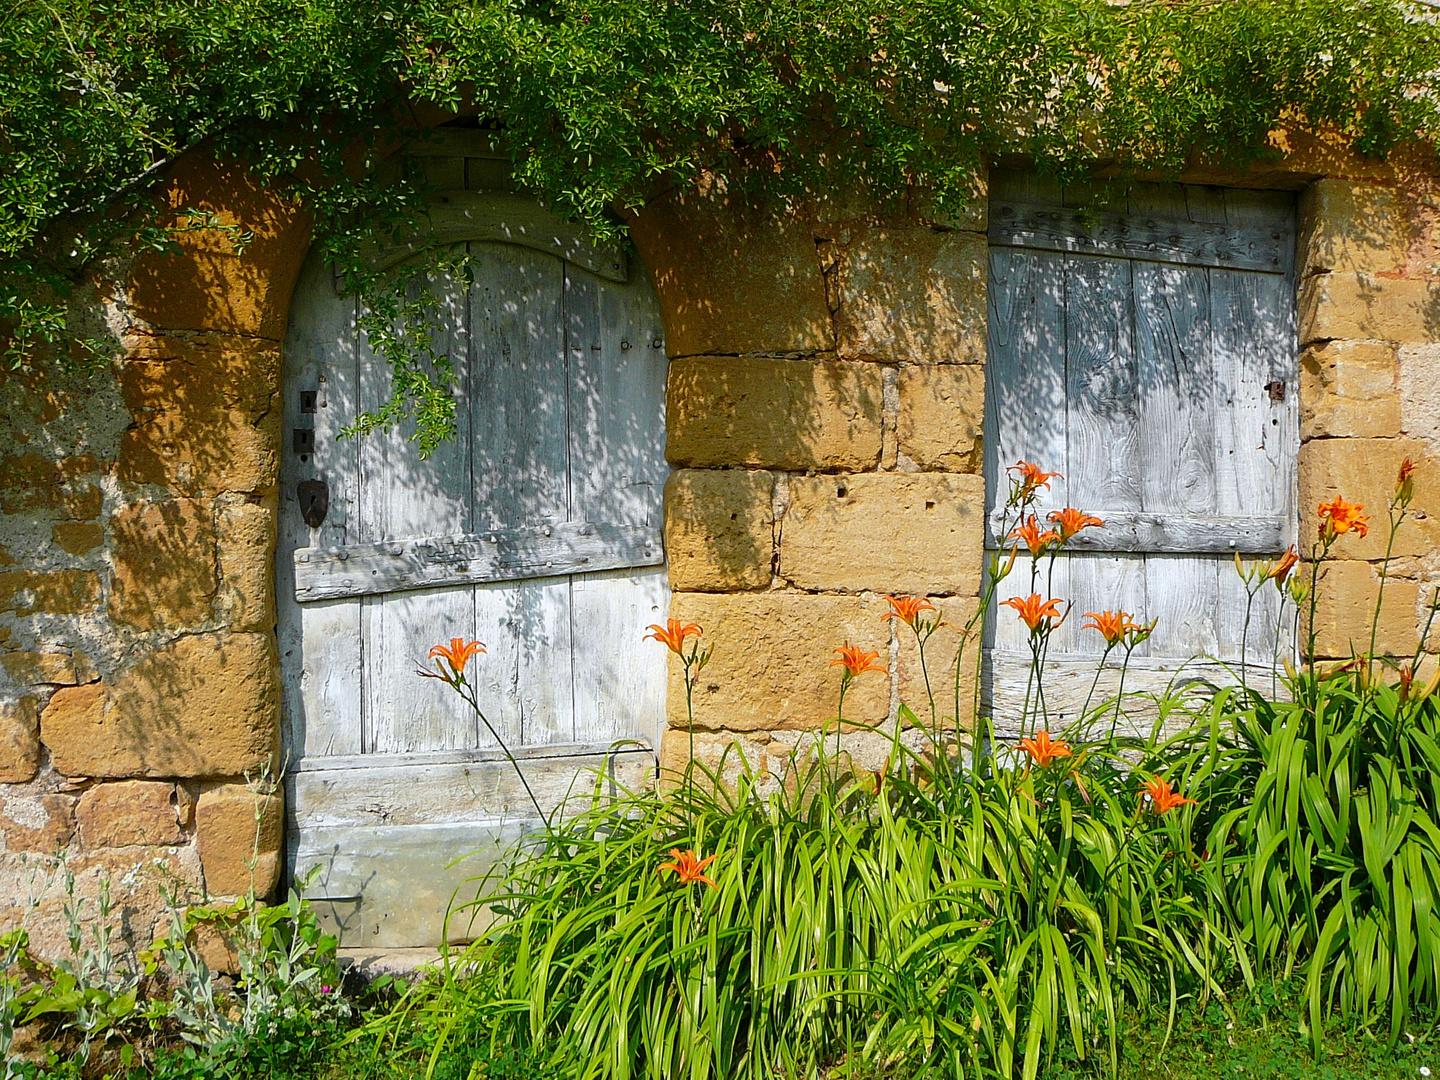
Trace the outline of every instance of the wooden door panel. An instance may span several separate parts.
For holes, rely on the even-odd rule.
[[[986,413],[991,436],[985,439],[988,481],[993,501],[1002,504],[1009,486],[1004,470],[1020,458],[1043,462],[1064,461],[1066,449],[1065,300],[1065,257],[992,248],[990,252],[989,324],[993,329],[987,348],[987,401],[995,404]],[[1063,476],[1054,478],[1040,505],[1041,511],[1065,505],[1068,479]]]
[[[1221,514],[1295,516],[1295,463],[1299,445],[1299,404],[1298,367],[1290,324],[1292,306],[1291,283],[1287,278],[1216,271],[1212,273],[1212,322],[1234,329],[1217,340],[1215,354],[1217,400],[1223,403],[1216,428],[1218,461],[1226,465],[1219,471],[1217,499]],[[1269,387],[1279,383],[1283,399],[1276,401]],[[1292,528],[1284,539],[1287,544],[1296,539]]]
[[[1133,271],[1136,351],[1138,362],[1138,473],[1142,507],[1149,512],[1213,514],[1216,507],[1215,453],[1209,283],[1208,269],[1136,262]]]
[[[1141,422],[1137,412],[1138,373],[1135,354],[1131,264],[1124,260],[1075,257],[1065,261],[1065,351],[1061,361],[1066,368],[1066,456],[1055,466],[1046,465],[1043,458],[1034,458],[1047,469],[1057,468],[1066,473],[1068,505],[1093,508],[1100,513],[1142,509],[1142,468],[1140,456]]]
[[[370,753],[409,753],[477,747],[476,721],[472,712],[449,687],[436,680],[420,679],[415,673],[418,667],[431,665],[426,654],[435,643],[459,635],[471,640],[477,633],[474,605],[468,588],[423,590],[364,598],[363,605],[363,630],[366,697],[364,751]]]
[[[475,528],[479,530],[569,521],[568,403],[569,395],[563,308],[563,264],[553,258],[524,250],[472,244],[474,284],[470,294],[472,338],[471,394],[485,421],[474,428],[472,471]]]
[[[435,351],[447,355],[456,375],[456,437],[421,460],[407,424],[362,439],[338,440],[339,428],[390,396],[390,370],[357,327],[356,303],[337,295],[329,271],[313,258],[299,281],[286,348],[285,429],[314,425],[315,454],[283,456],[278,598],[286,717],[288,852],[293,872],[322,868],[311,895],[346,945],[406,946],[438,943],[447,905],[536,823],[528,796],[490,731],[448,686],[416,676],[433,644],[457,636],[482,639],[487,649],[466,670],[486,719],[513,752],[546,812],[594,792],[599,767],[605,792],[644,784],[654,768],[654,745],[665,722],[666,665],[663,651],[642,646],[646,625],[663,619],[669,601],[661,538],[666,360],[657,306],[650,283],[613,259],[601,279],[531,247],[471,243],[472,279],[433,282],[441,300],[431,328]],[[301,520],[296,484],[323,478],[332,494],[324,527],[310,530]],[[317,412],[300,414],[300,390],[316,389]],[[472,936],[474,926],[451,927],[452,941]],[[612,755],[606,748],[623,739],[633,749]]]
[[[664,649],[647,647],[643,639],[650,623],[664,624],[668,609],[668,571],[662,567],[577,575],[572,584],[572,621],[575,645],[574,658],[575,741],[587,744],[617,737],[639,739],[656,746],[665,721],[666,654]]]
[[[574,741],[570,581],[565,578],[477,586],[473,592],[477,632],[489,650],[476,666],[480,704],[507,742],[517,746]],[[494,746],[494,740],[482,729],[482,746]]]
[[[631,286],[619,286],[588,275],[570,272],[565,281],[570,380],[571,520],[608,522],[659,529],[663,526],[662,491],[665,478],[663,407],[666,371],[662,332],[655,307],[646,294]]]
[[[285,350],[286,370],[282,440],[282,474],[276,567],[277,635],[282,671],[284,743],[293,759],[312,753],[352,753],[361,750],[361,660],[360,601],[301,606],[295,598],[295,563],[286,553],[302,548],[341,545],[353,534],[358,493],[358,443],[337,438],[340,430],[357,411],[359,390],[355,335],[356,302],[336,299],[328,285],[329,273],[316,251],[307,261],[302,279],[315,284],[296,289]],[[322,478],[329,487],[329,510],[322,528],[310,529],[301,516],[296,484]],[[293,431],[306,428],[313,430],[314,452],[303,457],[293,452]],[[314,394],[314,413],[302,411],[301,393]]]
[[[1104,645],[1096,632],[1082,630],[1084,611],[1111,609],[1158,621],[1154,636],[1135,651],[1128,688],[1161,692],[1175,678],[1232,679],[1224,665],[1239,663],[1243,643],[1248,664],[1271,663],[1278,598],[1273,587],[1257,595],[1245,630],[1246,594],[1233,568],[1233,555],[1273,556],[1295,539],[1295,469],[1298,446],[1293,266],[1293,199],[1286,195],[1170,185],[1136,185],[1120,205],[1085,206],[1077,194],[999,175],[992,178],[986,474],[991,548],[1004,544],[998,519],[1007,487],[1003,470],[1020,458],[1066,473],[1040,508],[1069,504],[1107,519],[1105,528],[1089,530],[1036,581],[1035,591],[1074,602],[1070,619],[1053,634],[1047,655],[1055,676],[1046,697],[1051,716],[1075,717],[1083,705]],[[1002,711],[1018,714],[1029,675],[1028,633],[1009,609],[997,606],[986,665],[987,697],[1003,728]],[[1028,562],[1023,556],[996,600],[1032,591]],[[1118,652],[1100,678],[1097,694],[1113,693],[1118,681]],[[1050,388],[1064,387],[1059,429]]]

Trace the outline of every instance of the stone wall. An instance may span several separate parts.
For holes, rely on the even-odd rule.
[[[670,193],[648,205],[631,233],[657,284],[672,359],[668,389],[668,457],[676,469],[666,489],[666,537],[675,617],[701,624],[716,651],[695,692],[696,756],[715,764],[725,746],[736,744],[754,766],[778,775],[798,741],[835,716],[839,675],[829,664],[843,641],[879,652],[887,673],[861,675],[845,700],[845,719],[872,727],[893,720],[901,696],[929,721],[913,635],[885,615],[887,593],[928,595],[951,621],[963,623],[977,605],[983,540],[984,484],[980,474],[986,320],[985,195],[980,190],[968,215],[942,220],[920,203],[885,213],[831,206],[806,215],[768,212],[704,186]],[[927,653],[942,713],[954,717],[953,674],[957,637],[948,627],[934,637]],[[673,666],[663,764],[674,769],[688,752],[686,705],[678,664]],[[880,768],[889,742],[882,734],[851,731],[844,743],[857,760]]]
[[[5,405],[0,424],[0,928],[26,924],[41,952],[62,952],[68,874],[89,918],[103,882],[109,883],[123,940],[139,948],[151,943],[169,890],[182,901],[271,890],[279,876],[280,801],[266,782],[279,763],[279,705],[273,598],[280,352],[290,291],[308,242],[308,225],[290,208],[252,185],[243,173],[195,154],[178,165],[164,193],[174,213],[209,209],[255,236],[241,256],[221,232],[181,232],[179,252],[104,266],[83,297],[89,332],[115,340],[122,359],[100,370],[72,370],[51,362],[41,376],[0,375]]]
[[[166,192],[172,208],[210,210],[256,235],[242,256],[223,233],[184,232],[179,253],[110,266],[92,285],[91,331],[115,338],[123,359],[101,371],[2,376],[6,403],[0,421],[0,926],[27,921],[44,950],[61,948],[66,871],[91,898],[110,880],[128,941],[148,945],[168,887],[189,899],[268,890],[279,874],[281,804],[263,782],[279,747],[273,598],[280,355],[291,290],[310,238],[305,219],[236,171],[194,154],[178,164]],[[696,691],[696,749],[711,762],[731,743],[777,775],[793,748],[834,714],[838,681],[832,651],[843,642],[878,651],[887,673],[861,676],[846,702],[846,717],[869,726],[893,722],[902,699],[929,720],[912,636],[883,617],[886,592],[926,594],[961,624],[977,605],[984,503],[981,461],[986,305],[985,192],[968,214],[942,219],[921,200],[882,212],[833,201],[796,214],[763,209],[705,185],[659,196],[633,223],[633,237],[658,286],[671,354],[666,535],[675,617],[700,623],[717,650]],[[1388,497],[1402,458],[1421,463],[1414,519],[1400,538],[1380,646],[1411,650],[1440,562],[1433,510],[1440,513],[1440,202],[1423,153],[1378,166],[1315,143],[1248,179],[1196,171],[1190,181],[1286,186],[1303,192],[1300,313],[1303,432],[1299,485],[1308,544],[1317,503],[1338,493],[1366,504],[1375,527],[1368,539],[1342,538],[1320,584],[1321,649],[1334,657],[1366,644]],[[943,629],[929,650],[940,713],[953,715],[954,630]],[[664,764],[675,767],[689,748],[679,670],[672,675]],[[886,738],[852,730],[847,748],[871,768],[884,762]]]
[[[1342,536],[1332,551],[1339,559],[1323,568],[1318,589],[1317,644],[1321,656],[1342,657],[1367,649],[1389,529],[1386,512],[1401,462],[1408,456],[1418,465],[1413,508],[1397,537],[1379,625],[1377,648],[1401,656],[1414,653],[1440,573],[1440,390],[1440,192],[1432,169],[1419,153],[1385,165],[1343,159],[1304,189],[1301,201],[1299,324],[1301,367],[1302,446],[1299,465],[1302,552],[1316,539],[1316,506],[1339,495],[1364,505],[1371,521],[1368,537]]]
[[[984,499],[981,465],[986,307],[985,196],[981,191],[969,216],[939,220],[920,203],[885,213],[825,206],[796,214],[764,213],[711,185],[655,200],[634,225],[633,236],[655,277],[670,336],[669,457],[676,470],[667,490],[667,543],[675,617],[700,623],[717,650],[695,693],[696,754],[713,765],[726,745],[737,745],[754,765],[779,770],[800,736],[834,717],[839,676],[827,664],[845,639],[888,657],[888,676],[865,676],[846,701],[848,719],[893,725],[899,701],[928,715],[909,630],[881,620],[886,592],[928,595],[958,622],[974,611],[979,583]],[[1317,505],[1338,495],[1365,504],[1373,526],[1368,538],[1342,537],[1319,578],[1317,624],[1320,655],[1340,658],[1367,647],[1387,535],[1386,509],[1402,459],[1419,464],[1415,501],[1395,548],[1377,647],[1398,655],[1414,651],[1440,571],[1440,203],[1428,148],[1413,148],[1387,164],[1364,161],[1320,139],[1287,144],[1288,158],[1243,177],[1196,167],[1186,181],[1301,191],[1299,325],[1303,425],[1299,472],[1302,552],[1314,541]],[[686,708],[678,662],[672,673],[664,763],[676,767],[688,751]],[[943,630],[929,652],[935,683],[953,687],[954,634]],[[884,761],[886,739],[866,735],[847,742],[872,769]],[[947,691],[940,712],[957,712]]]

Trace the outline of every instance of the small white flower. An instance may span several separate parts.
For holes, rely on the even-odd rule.
[[[1419,1067],[1419,1075],[1423,1077],[1431,1077],[1431,1071],[1429,1067],[1423,1065]]]

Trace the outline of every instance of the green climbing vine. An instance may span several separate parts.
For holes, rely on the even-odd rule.
[[[117,251],[175,242],[155,221],[153,187],[174,159],[200,143],[244,160],[260,178],[305,201],[316,219],[317,239],[355,288],[376,301],[391,286],[367,273],[359,256],[367,241],[403,225],[425,201],[424,189],[387,182],[379,164],[400,138],[416,137],[436,108],[469,114],[505,131],[518,180],[540,197],[604,235],[622,231],[617,211],[704,170],[793,201],[842,185],[858,185],[882,200],[914,184],[930,189],[942,208],[964,203],[985,161],[1022,154],[1043,169],[1073,176],[1103,161],[1124,171],[1175,170],[1196,154],[1238,166],[1271,152],[1266,137],[1279,124],[1336,131],[1367,155],[1440,133],[1435,81],[1440,55],[1436,10],[1420,0],[561,0],[10,0],[0,25],[0,370],[23,367],[48,354],[74,354],[67,301]],[[380,352],[411,365],[386,424],[418,409],[421,439],[444,432],[443,371],[402,326]]]

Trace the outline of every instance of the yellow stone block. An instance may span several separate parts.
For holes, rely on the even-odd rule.
[[[872,591],[887,593],[975,595],[979,587],[983,546],[984,482],[981,476],[943,473],[870,473],[791,478],[789,508],[781,524],[780,575],[802,589]]]

